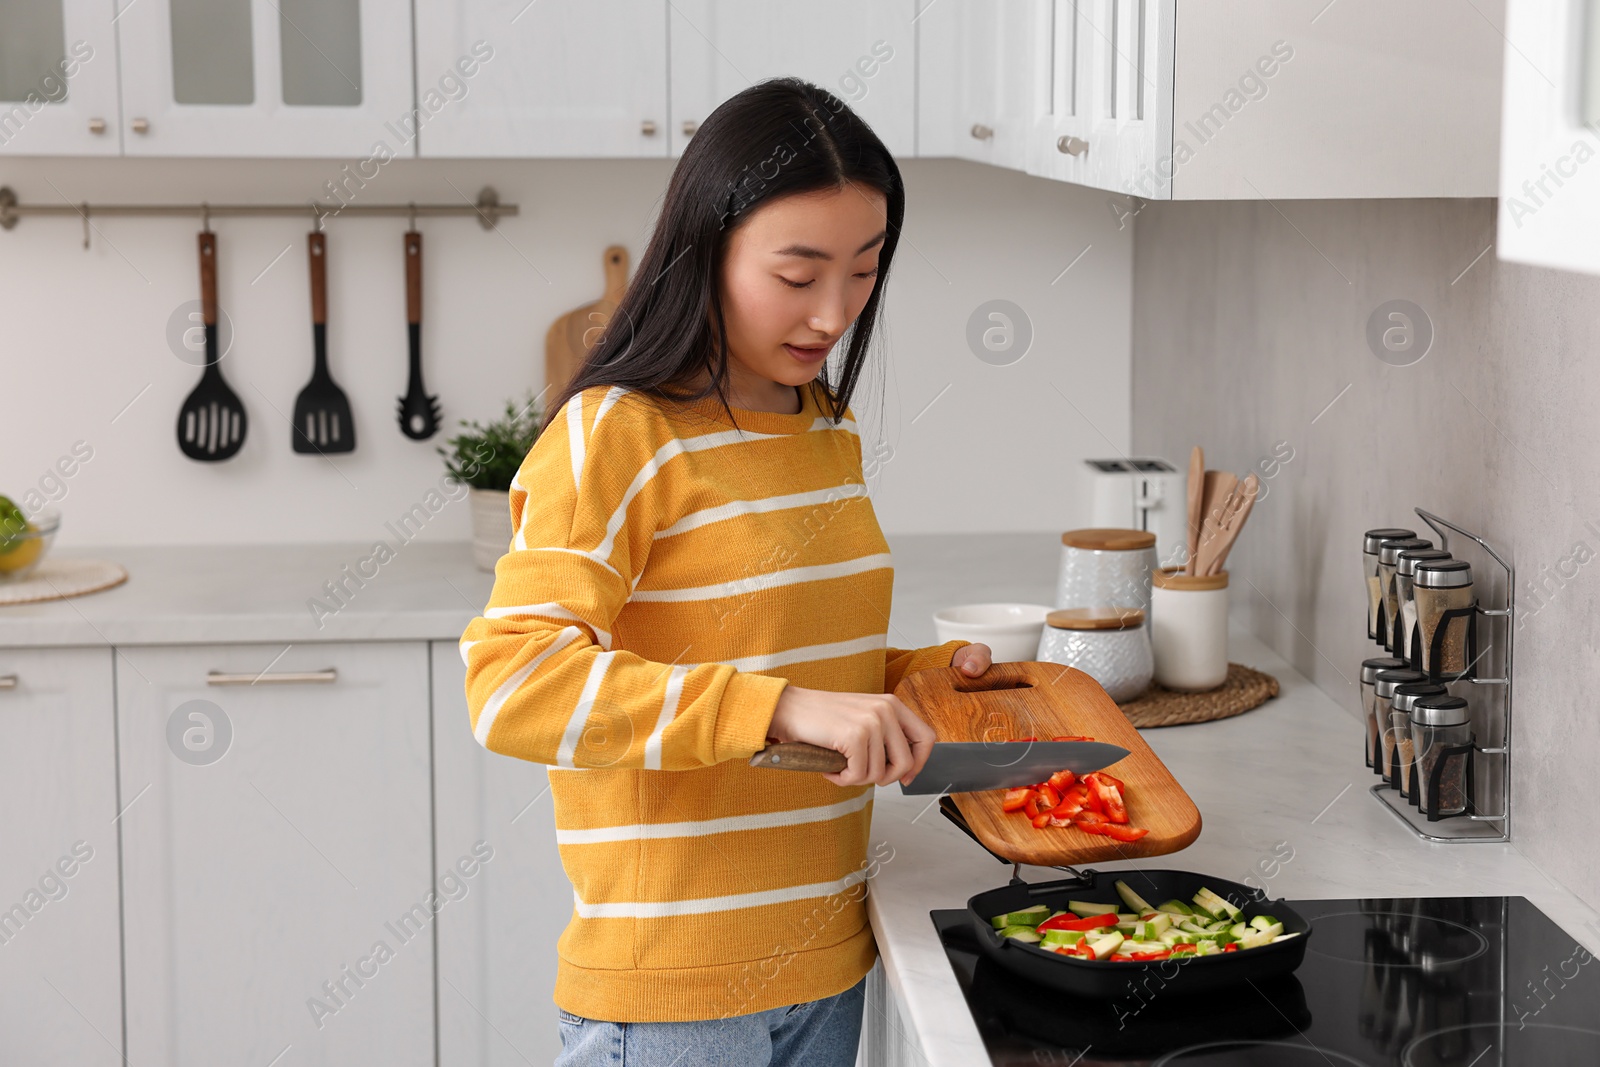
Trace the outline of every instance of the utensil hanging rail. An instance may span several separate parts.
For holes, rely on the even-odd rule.
[[[210,203],[162,204],[22,203],[10,187],[0,187],[0,229],[11,230],[23,216],[81,217],[87,226],[89,218],[116,216],[171,217],[195,217],[207,222],[212,218],[231,217],[304,217],[309,213],[317,222],[339,216],[388,217],[476,217],[485,230],[493,230],[500,218],[519,215],[519,205],[501,203],[495,190],[487,185],[479,193],[475,203],[437,204],[411,202],[388,204],[332,204],[311,200],[298,204],[214,204]]]

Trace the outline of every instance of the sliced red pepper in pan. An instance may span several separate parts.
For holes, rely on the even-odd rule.
[[[1079,917],[1068,914],[1053,917],[1040,923],[1037,929],[1041,931],[1054,930],[1077,931],[1087,931],[1101,927],[1117,925],[1118,917],[1114,911],[1103,915],[1088,917]]]
[[[1169,958],[1171,954],[1170,950],[1162,950],[1164,951],[1140,952],[1129,953],[1127,958],[1134,961],[1148,961],[1161,960]]]

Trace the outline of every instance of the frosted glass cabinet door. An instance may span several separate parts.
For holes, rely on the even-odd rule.
[[[355,157],[379,165],[389,158],[414,156],[417,129],[413,116],[411,29],[408,13],[380,0],[116,0],[122,69],[124,150],[127,155]]]
[[[0,831],[0,1063],[107,1067],[121,1062],[121,1006],[112,650],[105,648],[0,649],[0,809],[5,815]]]
[[[667,152],[667,5],[660,0],[417,0],[417,90],[423,115],[421,154],[430,157],[664,157]]]
[[[915,151],[916,103],[916,11],[927,0],[817,0],[801,4],[753,3],[748,0],[674,0],[670,5],[672,154],[680,154],[696,126],[721,102],[752,84],[773,76],[795,75],[830,90],[860,114],[892,153],[908,157]]]
[[[1600,275],[1600,165],[1592,161],[1600,152],[1600,51],[1600,4],[1593,0],[1562,3],[1534,0],[1507,0],[1497,240],[1497,254],[1503,259]]]
[[[489,752],[473,738],[464,692],[465,667],[456,642],[432,642],[437,871],[456,871],[465,890],[460,900],[441,912],[438,922],[439,1067],[514,1067],[550,1063],[561,1050],[553,993],[557,942],[573,911],[573,891],[560,863],[546,766]],[[493,853],[488,861],[472,862],[487,849]],[[461,875],[477,866],[475,877]]]
[[[108,0],[32,0],[26,3],[0,3],[0,155],[115,155],[120,152],[116,39]]]
[[[125,648],[117,668],[127,1001],[127,1057],[130,1064],[277,1064],[345,1067],[352,1064],[433,1065],[433,926],[440,895],[432,872],[427,650],[423,642]]]

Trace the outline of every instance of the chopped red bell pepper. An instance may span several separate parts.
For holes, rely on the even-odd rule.
[[[1061,803],[1060,793],[1047,783],[1043,783],[1033,791],[1033,796],[1025,798],[1022,809],[1031,819],[1048,812]]]
[[[1225,952],[1230,952],[1239,951],[1239,945],[1236,943],[1230,943],[1223,946],[1222,951]]]
[[[1051,813],[1047,810],[1040,810],[1032,817],[1031,821],[1034,828],[1041,829],[1050,824],[1051,818]]]
[[[1037,929],[1041,931],[1054,930],[1077,931],[1086,931],[1106,926],[1115,926],[1118,920],[1115,911],[1101,915],[1089,917],[1079,917],[1068,914],[1053,917],[1040,923]]]
[[[1076,948],[1076,954],[1081,958],[1093,960],[1097,958],[1091,946],[1087,943],[1087,939],[1077,941]]]
[[[1148,961],[1161,960],[1169,958],[1171,954],[1170,950],[1162,950],[1164,951],[1140,952],[1135,952],[1127,954],[1129,959],[1135,961]]]
[[[1076,776],[1071,770],[1061,770],[1050,776],[1047,783],[1063,795],[1075,784]]]
[[[1033,742],[1038,741],[1038,737],[1030,735],[1026,737],[1010,739],[1014,742]]]
[[[1074,821],[1080,825],[1104,825],[1107,821],[1104,815],[1090,808],[1086,808],[1074,817]]]
[[[1002,811],[1011,812],[1021,810],[1030,796],[1034,795],[1036,791],[1028,787],[1007,789],[1002,802]]]
[[[1126,823],[1128,819],[1126,808],[1119,787],[1107,776],[1102,776],[1100,772],[1092,772],[1084,776],[1094,808],[1102,812],[1111,823]]]
[[[1063,741],[1090,742],[1094,741],[1094,738],[1081,735],[1061,735],[1050,738],[1053,741]]]
[[[1083,810],[1081,802],[1074,797],[1070,796],[1065,798],[1058,806],[1050,811],[1051,825],[1056,826],[1065,826],[1070,825],[1073,819]]]
[[[1184,950],[1197,952],[1197,945],[1188,943],[1176,943],[1170,947],[1170,952],[1176,952]]]
[[[1148,834],[1148,830],[1110,822],[1106,822],[1098,828],[1098,832],[1121,842],[1132,842],[1140,839]]]

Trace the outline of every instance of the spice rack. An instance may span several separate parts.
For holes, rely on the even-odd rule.
[[[1515,595],[1514,568],[1493,546],[1475,533],[1419,507],[1413,510],[1439,535],[1439,548],[1449,550],[1450,530],[1475,543],[1505,574],[1504,608],[1485,608],[1481,598],[1475,598],[1469,607],[1445,613],[1447,617],[1467,615],[1468,664],[1465,673],[1440,675],[1440,682],[1488,687],[1484,692],[1499,692],[1498,717],[1491,702],[1470,701],[1477,721],[1498,724],[1499,744],[1480,745],[1481,734],[1475,731],[1467,744],[1446,749],[1436,764],[1432,780],[1423,786],[1435,791],[1430,808],[1436,811],[1439,773],[1449,758],[1465,759],[1466,810],[1458,815],[1430,816],[1388,783],[1375,784],[1368,792],[1416,835],[1431,842],[1509,842],[1511,809],[1510,752],[1512,717],[1512,684]],[[1500,677],[1484,677],[1480,667],[1485,657],[1498,646],[1502,651]],[[1503,627],[1503,634],[1480,645],[1477,632],[1477,616]],[[1479,810],[1484,794],[1499,798],[1498,812]],[[1479,770],[1487,770],[1491,785],[1498,779],[1498,789],[1478,789]],[[1430,662],[1439,663],[1439,644],[1430,647]],[[1440,624],[1434,636],[1442,635],[1446,626]]]

